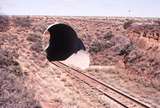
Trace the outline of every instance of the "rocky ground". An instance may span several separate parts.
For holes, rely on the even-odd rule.
[[[153,89],[152,90],[159,94],[160,82],[159,84],[160,78],[159,70],[160,65],[159,48],[159,38],[155,37],[159,35],[159,23],[157,19],[137,19],[139,18],[131,19],[135,22],[130,21],[125,18],[91,18],[81,17],[77,18],[69,17],[51,17],[35,16],[31,17],[27,16],[15,16],[11,17],[5,16],[0,16],[0,74],[1,72],[0,81],[0,107],[9,108],[26,108],[30,107],[39,108],[62,107],[66,108],[77,107],[84,108],[91,107],[96,108],[113,107],[117,108],[118,106],[108,100],[101,94],[79,81],[69,76],[64,72],[53,66],[47,62],[42,46],[42,35],[47,26],[56,22],[62,22],[69,24],[75,29],[79,36],[83,41],[91,55],[91,65],[113,65],[117,67],[117,69],[124,69],[124,71],[118,71],[116,75],[120,75],[124,79],[130,79],[130,80]],[[147,92],[153,100],[157,105],[159,102],[151,92]],[[100,77],[102,76],[97,73],[92,73]],[[109,82],[115,82],[116,85],[116,79]],[[129,83],[123,83],[120,85],[126,85]],[[135,93],[137,92],[135,88]],[[144,92],[148,90],[145,89]]]

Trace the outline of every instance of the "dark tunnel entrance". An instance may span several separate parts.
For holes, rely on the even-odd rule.
[[[50,26],[47,30],[47,31],[49,34],[48,46],[45,50],[47,55],[47,59],[50,61],[61,61],[66,59],[72,55],[73,53],[77,53],[80,50],[86,50],[84,45],[83,43],[78,37],[76,33],[73,29],[73,28],[68,25],[64,24],[57,24]]]

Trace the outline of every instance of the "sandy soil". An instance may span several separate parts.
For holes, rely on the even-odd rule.
[[[127,32],[123,28],[123,26],[125,19],[117,19],[115,18],[111,19],[101,18],[103,19],[89,18],[91,19],[83,18],[84,19],[79,18],[75,19],[76,18],[44,17],[37,16],[35,17],[18,17],[14,16],[14,17],[8,19],[8,17],[1,23],[0,28],[0,74],[1,72],[0,81],[0,107],[9,108],[12,106],[12,108],[54,108],[52,107],[61,108],[120,108],[115,103],[111,101],[101,94],[82,82],[75,79],[69,76],[63,71],[47,62],[45,55],[43,51],[42,43],[42,35],[47,26],[57,21],[62,22],[69,23],[75,29],[79,36],[84,42],[86,46],[87,50],[89,50],[92,43],[96,42],[97,40],[102,39],[105,44],[105,50],[103,49],[104,47],[98,44],[98,46],[102,50],[98,52],[91,55],[91,64],[104,64],[108,65],[118,63],[123,67],[127,64],[128,68],[131,66],[131,68],[138,69],[138,71],[133,71],[132,75],[127,73],[130,71],[123,70],[119,71],[115,70],[108,71],[88,71],[91,75],[99,79],[111,84],[124,91],[131,94],[148,103],[159,106],[159,92],[150,86],[146,87],[136,82],[138,80],[132,80],[138,78],[135,76],[144,76],[139,78],[144,81],[142,82],[148,83],[151,79],[147,80],[151,76],[155,77],[156,84],[152,84],[156,87],[155,88],[159,89],[159,54],[158,56],[159,49],[156,45],[144,51],[143,48],[139,49],[140,44],[136,43],[134,44],[138,46],[138,51],[136,47],[131,54],[129,54],[126,59],[123,59],[124,55],[120,56],[119,54],[125,47],[130,42],[128,37],[124,36],[117,36],[117,35],[123,35]],[[113,44],[109,41],[105,41],[104,36],[107,40],[111,36],[113,37],[112,42],[119,44],[114,44],[112,49],[108,48]],[[109,34],[111,30],[116,36],[113,36]],[[154,40],[151,42],[149,39],[149,43],[159,43]],[[131,34],[131,38],[135,36]],[[132,78],[131,82],[128,78]],[[154,59],[147,59],[152,57]],[[147,48],[153,45],[151,44]],[[127,63],[124,64],[125,60]],[[121,40],[125,39],[125,41]],[[139,60],[139,56],[141,57]]]
[[[128,77],[123,74],[124,75],[120,74],[126,70],[124,70],[114,66],[90,66],[92,67],[87,69],[89,70],[84,72],[89,75],[90,75],[94,78],[98,79],[98,80],[110,85],[132,96],[153,107],[154,108],[159,108],[160,104],[160,98],[159,100],[160,95],[160,91],[159,91],[154,88],[153,88],[146,86],[128,78]]]
[[[83,108],[89,108],[87,107],[94,108],[114,108],[121,107],[116,104],[117,103],[112,102],[104,96],[87,85],[82,82],[75,79],[74,78],[67,75],[66,72],[56,67],[44,60],[43,63],[42,67],[39,67],[39,66],[36,62],[29,59],[22,59],[18,62],[20,62],[25,72],[30,72],[29,78],[26,83],[27,88],[33,89],[35,94],[35,99],[40,102],[41,107],[46,108],[54,108],[52,107],[61,108],[78,108],[76,107]]]
[[[105,108],[115,108],[120,107],[113,102],[107,99],[101,94],[82,82],[68,76],[64,71],[60,70],[49,63],[46,58],[41,45],[41,39],[42,33],[34,33],[29,31],[24,27],[18,26],[16,29],[14,26],[10,26],[10,31],[6,32],[0,32],[0,49],[1,47],[0,71],[1,74],[0,79],[0,107],[9,108],[12,106],[12,108]]]

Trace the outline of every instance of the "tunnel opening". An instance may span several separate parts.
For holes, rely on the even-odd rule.
[[[77,34],[74,29],[70,26],[66,24],[63,24],[59,23],[61,24],[56,24],[48,27],[45,33],[45,35],[47,31],[49,36],[48,40],[48,44],[46,48],[45,47],[46,56],[47,54],[47,59],[50,61],[61,61],[65,60],[73,54],[78,52],[80,50],[86,50],[86,49],[83,43],[80,38],[78,38]]]

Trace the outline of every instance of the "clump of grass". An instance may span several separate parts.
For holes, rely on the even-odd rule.
[[[123,28],[126,29],[130,27],[134,22],[133,20],[128,20],[123,24]]]
[[[97,38],[95,41],[93,41],[89,49],[89,52],[92,53],[96,53],[101,51],[107,48],[111,48],[110,47],[114,45],[112,44],[115,44],[110,41],[112,37],[114,37],[113,33],[110,31],[108,32],[104,35],[102,39],[98,40]]]
[[[0,32],[7,32],[8,29],[9,31],[9,24],[10,26],[9,17],[7,16],[0,16]]]
[[[154,21],[154,23],[160,25],[160,18],[158,18],[158,19]]]
[[[112,31],[107,32],[104,36],[105,41],[106,40],[110,40],[114,35],[113,35]]]
[[[21,77],[19,76],[23,76],[23,71],[22,73],[21,68],[18,62],[14,59],[14,55],[17,55],[12,53],[14,52],[10,52],[6,50],[1,49],[0,52],[1,52],[0,55],[0,68],[6,68],[12,73],[15,75]]]
[[[42,44],[42,36],[40,35],[43,35],[39,32],[33,32],[32,34],[31,32],[27,38],[28,41],[32,42],[31,49],[31,50],[36,52],[39,53],[42,51],[43,51]]]
[[[96,40],[94,42],[93,40],[93,44],[92,42],[90,49],[89,50],[90,54],[92,52],[96,53],[99,52],[103,49],[103,46],[100,41]]]
[[[41,40],[41,35],[43,35],[39,32],[33,32],[29,34],[27,38],[28,41],[35,42],[40,42]]]
[[[30,27],[31,26],[31,22],[32,22],[29,16],[25,17],[17,17],[12,21],[14,22],[16,26],[25,27]]]

